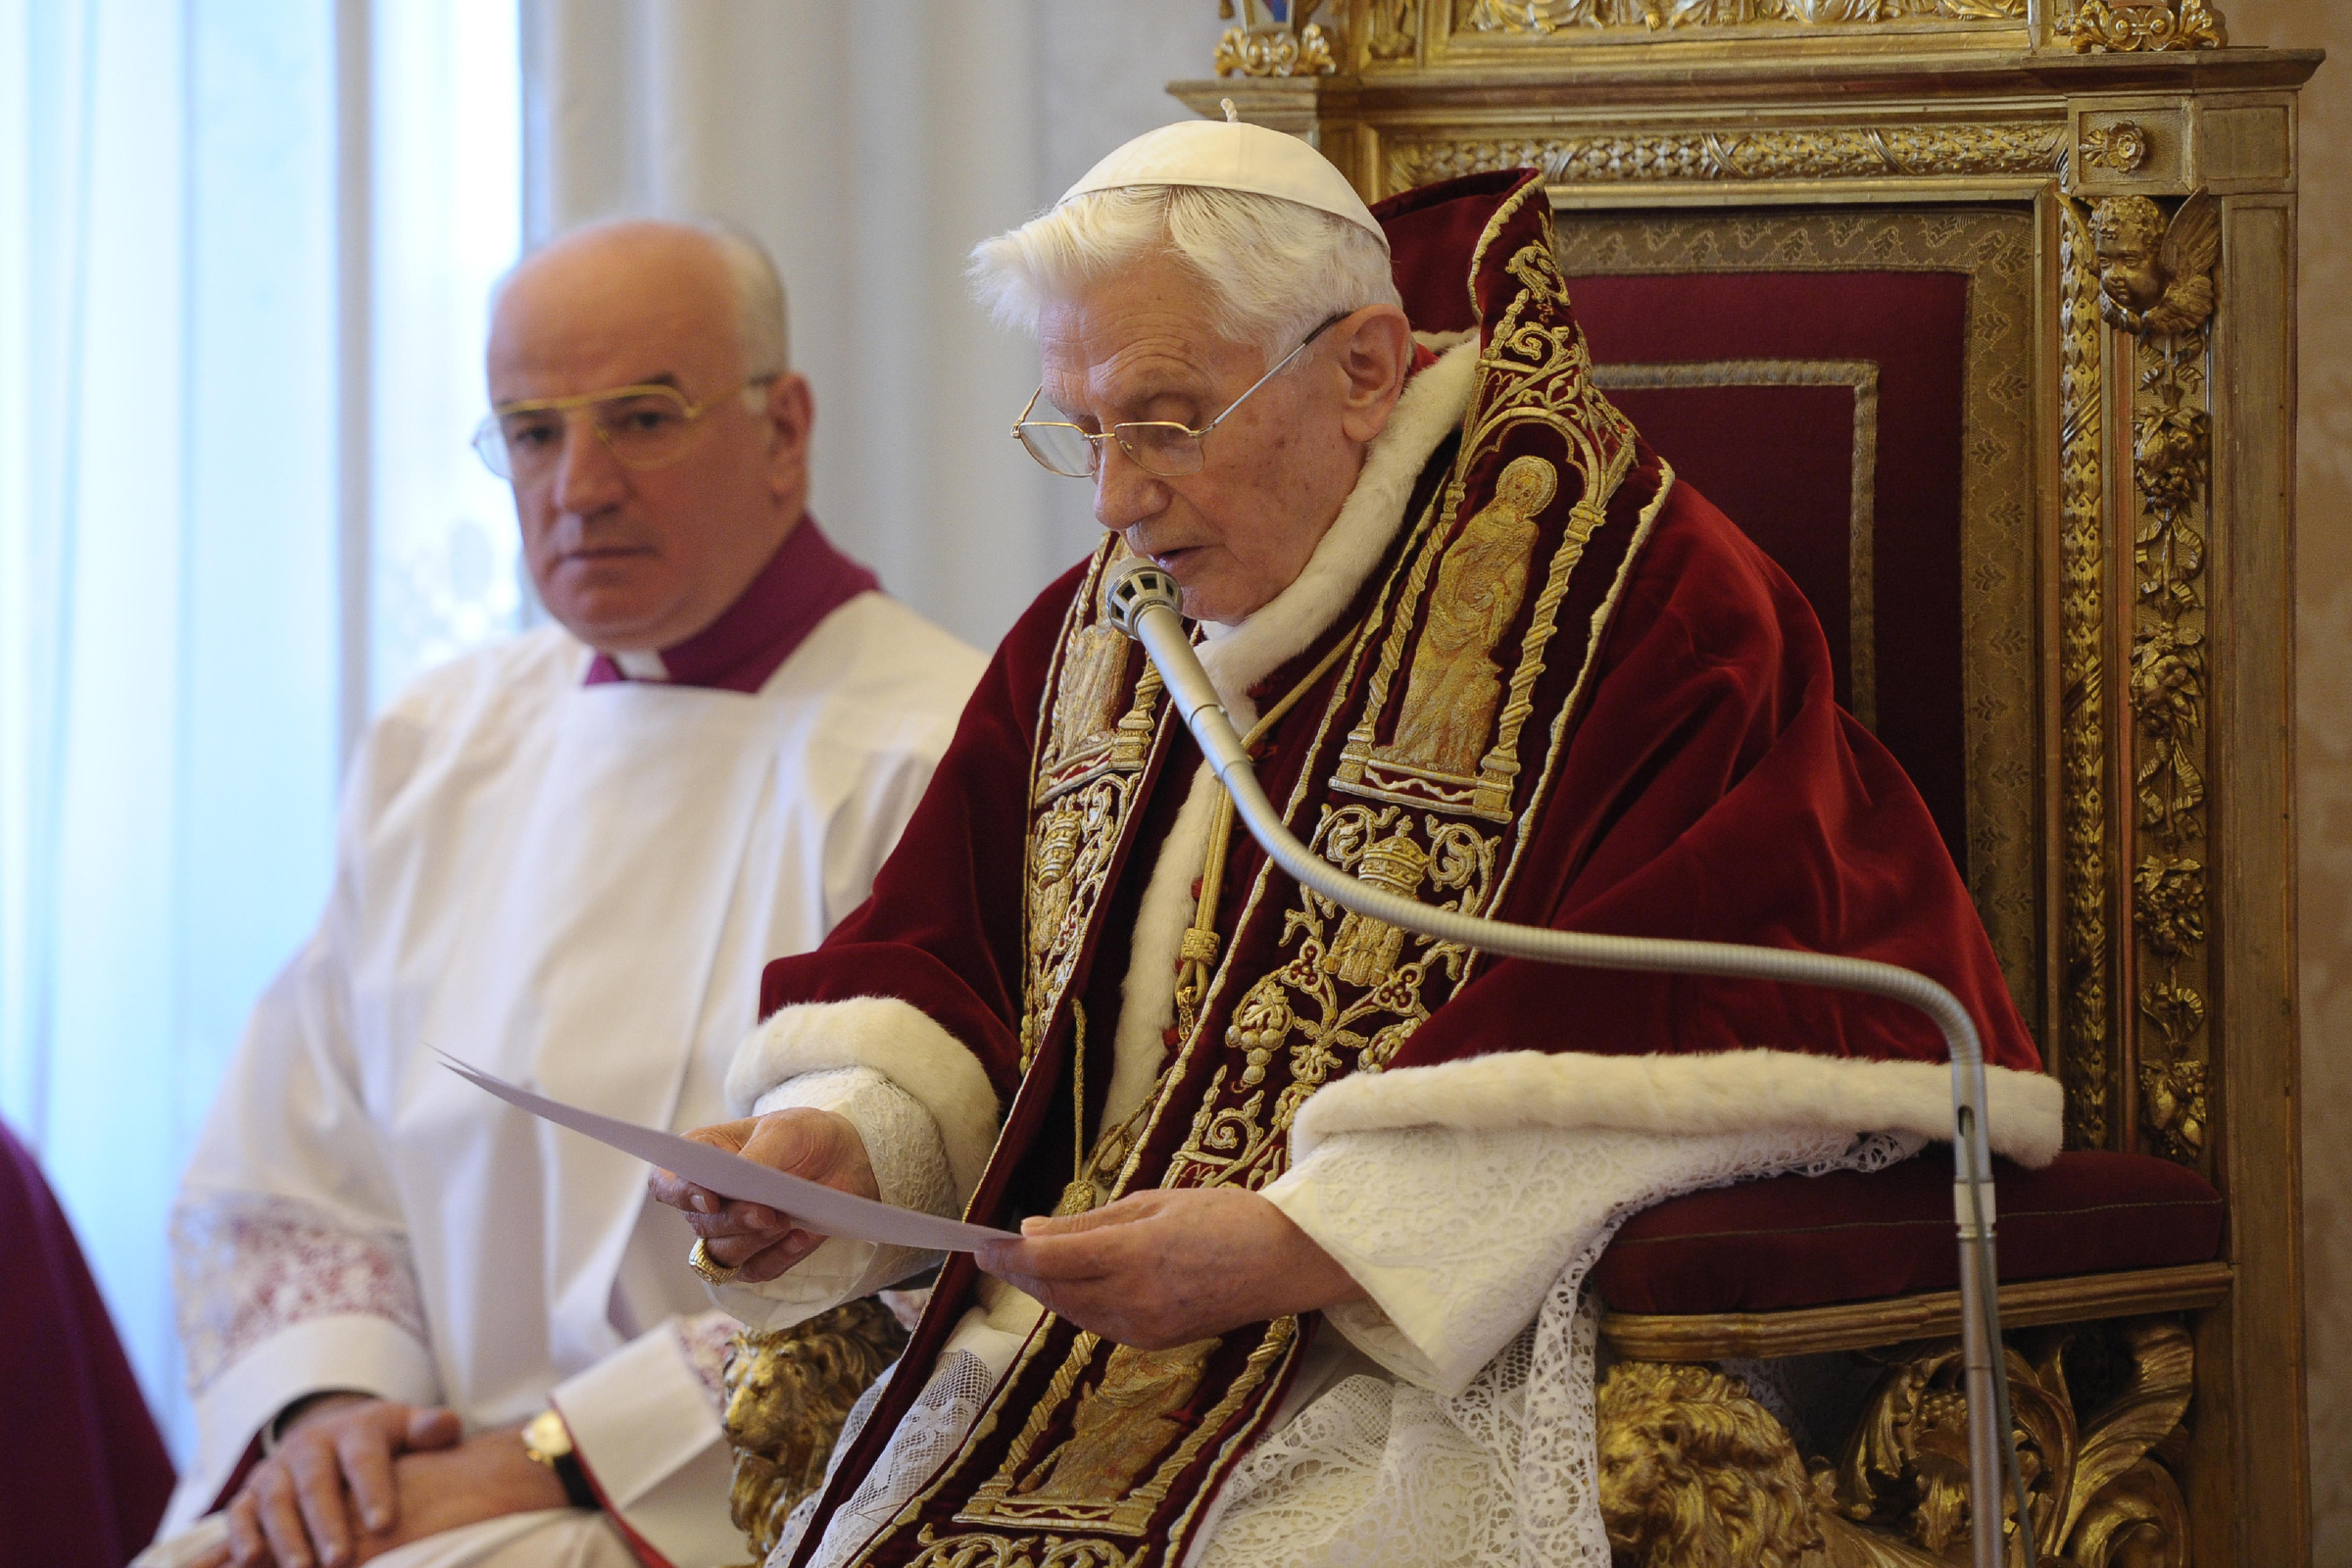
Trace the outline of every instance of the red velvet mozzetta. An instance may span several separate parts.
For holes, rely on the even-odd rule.
[[[1780,1177],[1695,1194],[1655,1205],[1625,1224],[1592,1274],[1611,1310],[1649,1315],[1789,1309],[1958,1288],[1949,1153],[1934,1150],[1887,1171]],[[2226,1211],[2220,1195],[2195,1172],[2154,1156],[2078,1151],[2037,1171],[1996,1160],[1998,1268],[2004,1282],[2208,1262],[2220,1251]]]

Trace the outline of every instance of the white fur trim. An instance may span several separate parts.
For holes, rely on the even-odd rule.
[[[1414,486],[1433,452],[1460,425],[1472,389],[1479,348],[1466,341],[1409,379],[1384,430],[1372,442],[1354,486],[1299,576],[1265,606],[1232,628],[1209,626],[1200,661],[1230,710],[1243,692],[1307,648],[1354,597],[1395,537]]]
[[[1165,1057],[1164,1032],[1174,1018],[1174,996],[1182,936],[1197,909],[1191,886],[1204,859],[1214,806],[1222,791],[1206,761],[1199,765],[1185,801],[1157,858],[1137,913],[1130,944],[1130,963],[1122,984],[1122,1003],[1114,1038],[1114,1067],[1101,1125],[1116,1128],[1143,1103],[1159,1076]]]
[[[859,998],[834,1003],[807,1004],[780,1008],[744,1040],[726,1075],[725,1095],[738,1114],[746,1114],[762,1096],[791,1077],[848,1066],[872,1067],[924,1106],[937,1125],[959,1205],[969,1200],[991,1155],[1000,1124],[1000,1105],[984,1068],[966,1047],[921,1010],[896,998]]]
[[[1709,1054],[1617,1056],[1576,1053],[1513,1052],[1432,1066],[1348,1076],[1319,1091],[1299,1110],[1292,1132],[1294,1163],[1304,1158],[1320,1142],[1340,1134],[1419,1126],[1481,1129],[1551,1127],[1698,1135],[1779,1128],[1912,1134],[1948,1143],[1952,1132],[1950,1070],[1945,1064],[1835,1058],[1784,1051],[1753,1050]],[[2048,1164],[2061,1147],[2063,1097],[2058,1081],[2042,1073],[1987,1067],[1987,1130],[1994,1152],[2033,1168]]]

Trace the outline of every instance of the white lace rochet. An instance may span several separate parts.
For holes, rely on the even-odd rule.
[[[1919,1138],[1766,1127],[1742,1134],[1681,1136],[1583,1129],[1460,1130],[1415,1127],[1332,1137],[1266,1193],[1368,1288],[1373,1298],[1328,1311],[1326,1324],[1385,1371],[1341,1376],[1258,1445],[1230,1475],[1190,1559],[1200,1568],[1529,1568],[1610,1563],[1598,1502],[1594,1391],[1597,1307],[1583,1289],[1588,1273],[1624,1218],[1667,1197],[1764,1175],[1887,1166],[1919,1151]],[[981,1357],[956,1349],[944,1357],[865,1480],[831,1519],[811,1563],[843,1565],[923,1487],[978,1418],[997,1377]],[[795,1552],[815,1509],[813,1496],[795,1515],[769,1563],[778,1568]],[[853,1411],[835,1454],[847,1448],[881,1396],[880,1384]]]

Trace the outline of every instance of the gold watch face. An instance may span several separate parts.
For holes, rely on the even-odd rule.
[[[534,1417],[523,1429],[522,1438],[526,1450],[533,1459],[552,1466],[556,1460],[570,1453],[573,1446],[567,1428],[559,1412],[551,1408]]]

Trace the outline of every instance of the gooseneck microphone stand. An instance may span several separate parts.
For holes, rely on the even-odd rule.
[[[1310,852],[1285,826],[1257,780],[1245,749],[1184,628],[1173,575],[1147,560],[1128,557],[1103,574],[1102,617],[1144,646],[1181,714],[1244,822],[1271,859],[1294,879],[1341,907],[1413,932],[1496,955],[1565,965],[1728,977],[1828,987],[1886,997],[1929,1014],[1944,1037],[1951,1059],[1955,1156],[1954,1203],[1958,1234],[1971,1484],[1973,1568],[2002,1568],[2003,1475],[2015,1477],[2019,1531],[2031,1553],[2032,1513],[2017,1456],[1997,1309],[1994,1218],[1982,1047],[1974,1022],[1952,993],[1921,973],[1870,960],[1742,945],[1578,933],[1505,923],[1429,906],[1360,881]]]

